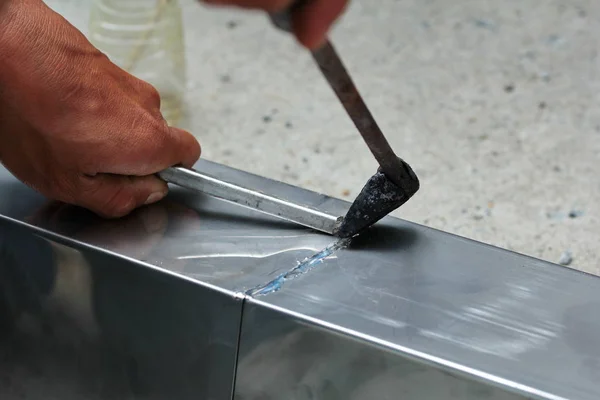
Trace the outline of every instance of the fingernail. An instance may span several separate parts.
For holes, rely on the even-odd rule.
[[[147,199],[145,203],[145,205],[147,205],[155,203],[161,200],[165,197],[167,193],[165,192],[154,192],[156,193],[152,193]]]

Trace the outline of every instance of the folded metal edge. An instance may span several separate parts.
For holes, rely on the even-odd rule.
[[[378,338],[271,304],[248,296],[244,301],[239,350],[235,400],[251,398],[253,393],[258,390],[269,399],[295,389],[295,383],[303,380],[308,371],[302,369],[303,363],[316,369],[319,364],[322,376],[312,377],[309,391],[318,398],[324,384],[335,385],[334,374],[351,376],[360,381],[360,373],[354,370],[361,365],[355,365],[348,356],[353,350],[364,363],[366,380],[373,378],[368,375],[369,364],[386,365],[376,373],[384,374],[387,369],[397,365],[444,377],[438,384],[448,385],[447,399],[475,400],[482,397],[464,397],[466,393],[452,394],[450,387],[455,388],[457,382],[481,390],[487,388],[492,392],[500,395],[502,399],[524,400],[529,399],[552,400],[563,400],[567,399],[457,363],[409,348],[400,346]],[[261,387],[254,377],[263,369],[275,370],[277,365],[291,364],[301,359],[302,363],[289,370],[296,374],[287,385],[272,381],[273,387]],[[397,384],[402,381],[402,376],[392,376],[396,384],[378,382],[375,394],[383,397],[397,395]],[[432,398],[428,386],[413,389],[419,396],[409,398]],[[338,386],[335,393],[349,396],[355,390]],[[310,336],[310,340],[297,339],[303,335]],[[290,338],[295,336],[297,343],[290,343]],[[334,361],[342,357],[345,361]],[[279,354],[279,360],[273,357]],[[382,354],[387,361],[382,361]],[[348,380],[340,379],[338,383]]]

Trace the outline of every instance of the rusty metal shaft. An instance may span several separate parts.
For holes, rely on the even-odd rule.
[[[397,157],[375,120],[372,114],[364,101],[332,43],[328,40],[322,47],[311,52],[316,63],[353,122],[380,166],[383,173],[400,188],[412,192],[415,178],[412,169],[401,159]],[[279,13],[269,15],[273,23],[278,29],[288,32],[292,32],[291,19],[291,14],[295,9],[303,6],[306,1],[297,1],[289,8]]]
[[[404,189],[408,177],[409,182],[414,179],[410,170],[402,160],[397,157],[375,120],[333,46],[328,40],[323,47],[313,52],[314,59],[361,135],[386,176],[398,186]]]

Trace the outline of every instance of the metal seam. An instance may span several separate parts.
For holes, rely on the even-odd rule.
[[[283,287],[286,281],[294,279],[307,273],[314,269],[318,265],[330,257],[334,255],[336,251],[347,248],[350,243],[351,239],[341,239],[331,244],[324,249],[311,256],[306,258],[295,267],[288,271],[279,275],[275,278],[265,283],[245,291],[245,294],[250,297],[261,297],[280,291]]]

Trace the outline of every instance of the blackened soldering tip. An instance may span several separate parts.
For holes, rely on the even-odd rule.
[[[405,183],[400,187],[390,180],[382,171],[379,171],[369,179],[354,202],[352,204],[348,212],[334,232],[335,235],[341,238],[349,238],[354,236],[373,225],[408,201],[419,189],[420,185],[418,179],[414,173],[408,174],[411,179]]]

